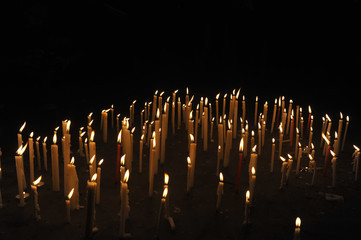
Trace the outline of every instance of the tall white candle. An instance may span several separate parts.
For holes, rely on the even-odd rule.
[[[34,149],[33,134],[35,133],[31,132],[28,140],[29,146],[29,160],[30,176],[30,181],[31,183],[34,182]]]
[[[53,138],[53,143],[51,146],[51,151],[52,169],[52,183],[53,191],[60,191],[59,174],[59,169],[58,150],[57,139],[57,135],[55,131]]]
[[[26,188],[26,184],[24,171],[23,166],[23,154],[27,147],[27,143],[25,146],[20,146],[17,151],[15,157],[16,169],[17,173],[18,191],[18,197],[20,201],[19,205],[20,207],[24,207],[25,205],[25,199],[24,201],[25,196],[24,189]]]
[[[86,188],[87,190],[87,200],[86,217],[85,236],[87,238],[89,238],[93,232],[95,217],[95,200],[97,183],[96,182],[97,174],[95,173],[92,177],[90,181],[88,179]]]
[[[219,177],[219,182],[217,190],[217,197],[216,210],[219,210],[220,208],[221,201],[223,193],[223,184],[224,186],[223,180],[223,176],[222,172],[220,172]]]
[[[47,137],[45,137],[42,144],[43,154],[43,158],[45,171],[49,170],[48,169],[47,164],[47,147],[46,145]]]
[[[34,197],[34,212],[35,218],[38,222],[41,218],[41,217],[39,213],[40,211],[40,207],[38,197],[38,193],[37,188],[39,183],[40,183],[42,176],[41,176],[33,182],[31,186],[32,191],[33,189]]]

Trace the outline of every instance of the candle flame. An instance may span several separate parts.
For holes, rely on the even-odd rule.
[[[216,100],[218,100],[220,95],[220,94],[219,92],[216,96]]]
[[[125,162],[125,160],[126,154],[125,154],[121,157],[120,162],[121,166],[124,166]]]
[[[236,98],[238,101],[239,93],[240,95],[241,88],[239,88],[236,94]]]
[[[46,143],[47,139],[47,135],[43,140],[43,143]]]
[[[97,173],[94,173],[94,174],[91,179],[92,182],[96,181],[97,177]]]
[[[208,98],[206,96],[205,101],[205,106],[209,105],[208,104]]]
[[[70,129],[71,121],[69,120],[67,120],[66,132],[69,133]]]
[[[153,149],[157,148],[156,147],[156,140],[157,139],[153,138],[153,142],[152,146],[153,144]]]
[[[355,145],[353,145],[353,146],[356,151],[360,151],[360,148]]]
[[[285,162],[286,159],[282,156],[280,156],[280,159],[283,161],[281,162]]]
[[[26,125],[26,120],[21,127],[20,126],[19,133],[23,133],[22,132]]]
[[[240,141],[239,148],[239,152],[243,152],[244,145],[243,136]]]
[[[292,155],[288,154],[287,155],[289,159],[292,159]]]
[[[252,147],[252,153],[256,153],[256,151],[257,145],[254,145],[253,149]]]
[[[219,179],[222,183],[223,181],[223,173],[221,171],[219,174]]]
[[[322,133],[322,137],[327,144],[328,146],[330,143],[330,142],[324,133]]]
[[[191,159],[188,155],[187,160],[188,165],[191,165]]]
[[[340,113],[340,119],[342,120],[343,119],[343,115],[341,111]]]
[[[70,164],[73,165],[74,165],[75,160],[74,155],[71,159]]]
[[[56,144],[57,142],[57,138],[56,131],[53,136],[53,143]]]
[[[246,201],[250,201],[250,190],[247,190],[246,195]]]
[[[160,113],[160,111],[158,107],[156,113],[156,118],[159,119]]]
[[[251,170],[251,174],[254,175],[256,175],[256,171],[254,165]]]
[[[131,134],[134,134],[135,128],[134,126],[131,131]]]
[[[275,143],[275,138],[272,138],[272,143]]]
[[[164,184],[167,185],[168,185],[169,181],[169,175],[166,173],[164,173]]]
[[[90,160],[90,162],[89,160],[90,164],[94,164],[93,163],[95,159],[95,154]]]
[[[125,174],[124,177],[123,182],[126,183],[128,182],[129,178],[129,169],[128,169]]]
[[[164,198],[166,198],[168,193],[168,188],[164,188],[162,196]]]
[[[42,136],[38,136],[36,139],[36,141],[39,141],[41,137]]]
[[[346,116],[346,121],[349,122],[349,116]]]
[[[117,137],[117,141],[120,145],[121,142],[122,130],[120,130]]]
[[[92,119],[88,124],[88,125],[90,128],[94,120]]]
[[[334,135],[335,137],[336,140],[338,137],[337,131],[336,130]]]
[[[193,134],[189,134],[190,140],[193,144],[195,140],[194,138],[194,135]]]
[[[300,228],[301,224],[301,219],[298,217],[297,217],[295,222],[296,228]]]
[[[311,154],[308,155],[308,156],[311,161],[313,160],[313,158]]]
[[[94,130],[91,132],[90,141],[94,141],[95,131]]]
[[[329,116],[328,115],[327,113],[326,115],[325,115],[328,121],[331,122],[331,120]]]
[[[336,154],[335,155],[334,151],[330,150],[331,155],[334,157]]]
[[[101,159],[98,164],[99,168],[101,166],[104,161],[104,159]]]
[[[40,182],[42,178],[42,176],[38,177],[33,183],[33,185],[37,186]]]
[[[29,138],[33,138],[34,132],[31,132],[29,136],[31,137]]]
[[[74,192],[74,188],[72,188],[67,197],[68,197],[69,201],[73,195]]]

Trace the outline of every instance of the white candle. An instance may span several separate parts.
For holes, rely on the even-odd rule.
[[[293,159],[291,155],[289,154],[287,154],[288,158],[289,158],[288,161],[286,176],[286,183],[288,182],[289,176],[291,172],[293,163]]]
[[[281,155],[280,158],[282,161],[281,176],[281,180],[280,189],[282,189],[284,187],[285,181],[286,170],[287,166],[287,162],[285,162],[285,157],[284,159]]]
[[[208,98],[205,98],[204,115],[204,121],[202,125],[203,129],[203,150],[206,151],[208,150]]]
[[[245,97],[243,94],[242,99],[242,119],[245,120],[246,118],[245,119],[246,113],[246,106]]]
[[[33,190],[34,196],[34,210],[35,218],[38,222],[41,218],[41,217],[39,213],[40,209],[40,207],[38,199],[38,194],[37,187],[41,180],[42,176],[39,177],[39,178],[32,183],[31,188]]]
[[[129,213],[129,192],[128,187],[129,173],[129,169],[128,169],[125,174],[123,181],[121,184],[121,198],[120,217],[120,222],[119,237],[123,237],[126,235],[125,226],[125,222],[127,217]]]
[[[349,122],[349,116],[347,116],[346,119],[346,124],[344,133],[342,145],[341,149],[343,152],[344,148],[344,147],[346,139],[347,133]]]
[[[295,223],[294,239],[295,240],[300,240],[300,235],[301,219],[298,217],[297,216]]]
[[[255,191],[256,176],[256,172],[255,167],[252,167],[250,179],[249,183],[250,197],[250,203],[253,204],[254,198],[253,199]]]
[[[257,125],[257,121],[258,109],[258,96],[256,96],[255,104],[254,119],[254,127],[258,126]]]
[[[149,197],[151,197],[153,193],[154,179],[154,164],[155,158],[156,146],[155,131],[154,133],[153,131],[151,144],[150,148],[149,161],[149,193],[148,191]]]
[[[219,123],[219,118],[218,120],[219,114],[219,100],[218,102],[220,94],[219,92],[216,96],[216,116],[217,126]]]
[[[24,207],[25,205],[25,200],[24,202],[25,194],[24,190],[26,187],[26,183],[23,165],[23,154],[27,147],[27,143],[25,146],[20,146],[17,151],[15,157],[16,169],[17,173],[18,191],[18,197],[20,201],[19,205],[20,207]]]
[[[47,137],[45,137],[42,144],[43,154],[44,167],[46,171],[48,170],[47,165],[47,147],[46,145]]]
[[[19,149],[21,145],[22,147],[23,142],[22,137],[22,132],[26,125],[26,122],[24,122],[22,126],[20,128],[17,136],[18,138],[18,147]]]
[[[222,117],[219,118],[218,131],[218,145],[221,146],[220,150],[223,157],[224,140],[223,132],[223,128]]]
[[[38,169],[40,172],[41,168],[41,160],[40,149],[39,145],[40,135],[36,140],[36,153],[38,165]]]
[[[297,162],[296,171],[296,175],[300,174],[299,173],[300,168],[300,164],[301,160],[300,162],[302,155],[302,147],[300,141],[298,144],[299,148],[298,149]]]
[[[256,171],[257,169],[258,154],[256,152],[257,145],[255,145],[252,149],[251,157],[250,159],[248,173],[249,171],[249,176],[251,176],[252,171],[252,167],[254,167]]]
[[[33,134],[35,133],[31,132],[28,140],[29,146],[29,160],[30,176],[30,182],[34,182],[34,149]]]
[[[335,187],[336,185],[336,176],[337,164],[337,160],[336,153],[331,150],[330,151],[330,152],[333,157],[331,161],[332,171],[332,187]]]
[[[86,188],[87,190],[87,202],[86,215],[86,219],[85,234],[86,238],[89,238],[93,232],[95,217],[95,199],[97,183],[96,182],[97,174],[95,173],[92,177],[90,181],[88,179]]]
[[[96,196],[96,204],[100,204],[100,190],[101,186],[100,188],[101,182],[101,166],[104,160],[105,159],[101,159],[98,164],[97,171],[97,181],[96,179],[97,183]]]
[[[142,169],[143,155],[143,148],[144,134],[142,134],[140,139],[139,146],[139,150],[140,148],[139,153],[139,173],[142,173]]]
[[[315,182],[316,173],[317,173],[316,167],[316,163],[313,156],[310,154],[308,155],[310,160],[309,164],[310,172],[313,173],[311,185],[313,186]]]
[[[55,131],[54,134],[53,139],[53,143],[51,146],[51,151],[52,169],[52,183],[53,191],[60,191],[59,174],[59,169],[58,150],[57,139],[57,135]]]
[[[219,182],[217,190],[217,197],[216,210],[219,210],[220,206],[223,193],[223,184],[224,186],[223,180],[223,176],[222,172],[220,172],[219,177]]]
[[[187,160],[187,185],[186,189],[188,193],[189,192],[191,187],[191,179],[192,165],[190,157],[188,155]]]
[[[74,192],[74,188],[73,187],[67,196],[66,200],[65,201],[66,205],[66,209],[67,221],[69,224],[71,221],[71,216],[70,212],[71,208],[70,202]]]
[[[246,194],[245,205],[245,217],[244,224],[248,224],[249,222],[249,215],[250,199],[250,190],[247,190]]]
[[[197,145],[194,141],[194,138],[191,134],[190,139],[191,137],[191,142],[190,146],[189,155],[191,159],[191,165],[192,169],[191,174],[191,187],[195,186],[194,185],[195,168],[196,164],[196,149]]]
[[[359,160],[360,156],[360,150],[357,146],[353,145],[353,146],[355,150],[352,156],[353,160],[353,171],[355,175],[354,178],[355,181],[357,181],[358,177]]]
[[[271,160],[270,171],[272,174],[274,169],[274,165],[275,149],[275,138],[272,138],[272,147]]]
[[[79,182],[78,177],[74,163],[75,163],[75,159],[73,156],[70,162],[67,166],[68,180],[68,189],[74,189],[70,203],[71,205],[71,209],[73,210],[77,209],[77,211],[80,207],[79,202],[79,185],[78,187]]]
[[[275,102],[274,105],[272,118],[271,129],[271,133],[273,133],[274,126],[276,117],[277,107],[277,98],[275,98]]]

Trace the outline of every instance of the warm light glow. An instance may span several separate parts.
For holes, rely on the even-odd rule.
[[[188,95],[189,94],[189,90],[187,86],[186,88],[186,94]]]
[[[252,147],[252,153],[256,153],[256,151],[257,145],[254,145],[253,149]]]
[[[163,194],[162,197],[165,198],[167,197],[168,192],[168,188],[164,188]]]
[[[69,120],[67,120],[66,132],[69,133],[70,129],[71,121]]]
[[[301,219],[298,217],[297,217],[295,222],[296,228],[300,228],[301,224]]]
[[[190,140],[192,143],[195,141],[193,134],[189,134]]]
[[[93,163],[95,159],[95,155],[90,159],[89,163],[92,164],[93,164]]]
[[[275,138],[272,138],[272,143],[275,143]]]
[[[125,174],[124,177],[123,182],[126,183],[128,182],[129,178],[129,169],[128,169]]]
[[[151,145],[153,145],[153,149],[157,148],[156,147],[156,140],[154,136],[153,140],[153,144]]]
[[[253,130],[251,131],[251,135],[253,138],[255,134]]]
[[[336,154],[335,155],[334,151],[330,150],[331,155],[334,157]]]
[[[329,116],[328,115],[327,113],[326,115],[325,115],[328,121],[331,122],[331,120]]]
[[[31,138],[33,138],[34,132],[31,132],[29,136]]]
[[[349,116],[347,116],[346,119],[347,122],[349,122]]]
[[[191,165],[191,159],[188,155],[187,160],[188,165]]]
[[[39,137],[35,140],[38,141],[39,141],[41,137],[42,136],[37,136]]]
[[[299,134],[299,130],[296,126],[296,133]]]
[[[360,151],[360,148],[355,145],[353,145],[353,146],[356,151]]]
[[[23,133],[22,132],[26,125],[26,120],[21,127],[20,126],[19,133]]]
[[[94,173],[94,174],[91,179],[92,182],[96,181],[97,177],[97,173]]]
[[[56,131],[53,136],[53,143],[56,144],[57,142],[57,138]]]
[[[313,159],[313,158],[311,154],[308,155],[308,156],[311,162]]]
[[[252,175],[256,175],[256,172],[255,167],[252,167],[251,171]]]
[[[291,159],[292,159],[292,156],[289,154],[287,154],[288,158]]]
[[[309,114],[312,114],[312,110],[310,105],[308,105],[308,110]]]
[[[71,159],[70,164],[73,165],[74,165],[75,160],[74,155]]]
[[[206,96],[205,101],[205,106],[209,105],[208,104],[208,98]]]
[[[164,173],[164,184],[167,185],[168,185],[169,181],[169,175],[166,173]]]
[[[121,142],[122,130],[120,130],[117,137],[117,141],[120,145]]]
[[[33,185],[37,186],[40,182],[42,178],[42,176],[38,177],[33,183]]]
[[[102,159],[98,162],[98,166],[101,166],[104,161],[104,159]]]
[[[246,195],[246,201],[250,201],[250,190],[247,190]]]
[[[222,183],[223,181],[223,173],[221,171],[219,175],[219,179]]]
[[[324,133],[322,133],[322,137],[327,144],[328,146],[330,143],[330,142]]]
[[[255,99],[256,103],[258,100],[258,96],[256,96],[256,101]]]
[[[46,143],[47,139],[47,135],[43,140],[44,143]]]
[[[90,141],[94,141],[95,132],[94,129],[91,133]]]
[[[244,145],[243,136],[240,141],[239,148],[239,152],[243,152]]]
[[[340,119],[342,120],[343,119],[343,115],[341,111],[340,113]]]
[[[189,115],[189,119],[192,120],[193,118],[193,110],[192,110]]]
[[[279,127],[280,133],[283,133],[282,123],[280,123]]]
[[[158,107],[156,113],[156,118],[159,119],[160,113],[160,109]]]
[[[219,92],[216,96],[216,100],[218,100],[220,95],[220,94]]]
[[[338,137],[337,131],[336,130],[334,135],[335,137],[336,140]]]
[[[68,197],[69,201],[73,195],[74,192],[74,188],[72,188],[67,197]]]
[[[241,88],[239,88],[236,94],[236,98],[238,101],[239,93],[240,95]]]
[[[285,162],[286,159],[282,156],[280,156],[280,159],[283,161],[281,162]]]
[[[131,131],[131,134],[134,134],[135,128],[134,126]]]
[[[120,162],[121,166],[124,166],[125,164],[125,160],[126,154],[125,154],[121,157]]]

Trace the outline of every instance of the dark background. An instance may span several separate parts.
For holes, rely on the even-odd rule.
[[[119,1],[108,0],[96,1],[29,1],[15,0],[2,3],[1,11],[3,27],[0,67],[2,81],[0,103],[2,135],[13,134],[14,130],[7,127],[13,123],[16,129],[26,120],[36,123],[37,118],[60,119],[80,111],[82,115],[114,104],[127,112],[129,104],[137,98],[141,103],[157,89],[171,91],[189,86],[192,92],[214,96],[219,92],[228,92],[232,89],[242,87],[249,100],[258,95],[271,102],[280,95],[293,98],[295,102],[321,110],[320,114],[332,112],[338,117],[339,110],[354,117],[358,115],[357,107],[359,103],[360,55],[360,2],[356,0],[335,3],[328,1],[221,1],[217,2],[199,1]]]

